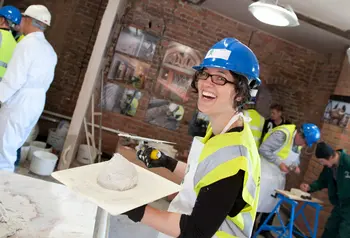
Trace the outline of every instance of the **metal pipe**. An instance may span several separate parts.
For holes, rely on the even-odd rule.
[[[55,113],[50,111],[44,110],[44,113],[50,115],[60,118],[65,119],[71,121],[72,118],[61,114]],[[115,134],[124,133],[125,133],[125,132],[118,130],[102,126],[102,130],[110,132]],[[91,126],[91,123],[88,123],[86,124]],[[95,127],[99,127],[99,125],[95,125]]]
[[[95,224],[93,238],[108,238],[109,236],[109,214],[103,209],[99,207],[97,209]]]
[[[56,123],[60,122],[59,121],[59,120],[49,117],[45,116],[40,116],[40,120],[41,119],[49,121]]]

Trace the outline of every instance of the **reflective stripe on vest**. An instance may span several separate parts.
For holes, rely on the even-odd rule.
[[[256,110],[252,109],[247,109],[249,110],[244,110],[244,115],[249,117],[252,119],[249,123],[250,128],[254,137],[257,147],[261,146],[260,145],[261,138],[265,120],[265,118],[260,115]]]
[[[6,63],[2,61],[0,61],[0,67],[7,68],[7,63]]]
[[[17,43],[16,42],[11,32],[7,30],[0,29],[0,77],[1,79],[4,75],[6,71],[7,67]]]
[[[198,196],[200,189],[223,179],[235,175],[240,170],[245,171],[245,177],[243,187],[242,197],[247,204],[243,210],[234,217],[227,216],[214,237],[220,238],[233,237],[237,237],[242,238],[251,236],[259,199],[260,183],[260,158],[257,149],[254,145],[254,139],[252,136],[250,128],[248,124],[244,122],[244,128],[242,132],[229,133],[217,135],[209,140],[213,128],[208,128],[207,135],[203,138],[204,148],[201,154],[199,162],[194,179],[195,191]],[[218,196],[224,196],[224,194],[218,194]]]
[[[283,160],[287,159],[290,153],[293,146],[293,141],[294,135],[296,132],[296,126],[294,125],[282,125],[274,128],[269,132],[266,135],[263,140],[263,142],[274,132],[279,131],[283,132],[286,136],[286,138],[285,142],[282,147],[281,147],[277,150],[274,152],[277,156]]]

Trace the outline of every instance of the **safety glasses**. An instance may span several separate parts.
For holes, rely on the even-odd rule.
[[[214,84],[222,86],[228,83],[233,84],[235,83],[228,80],[224,77],[222,76],[209,74],[208,72],[202,71],[197,71],[195,75],[196,79],[199,80],[206,80],[210,77],[211,80]]]

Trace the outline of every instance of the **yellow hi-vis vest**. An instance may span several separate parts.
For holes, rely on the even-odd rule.
[[[26,36],[23,34],[21,35],[17,38],[17,43],[18,43]]]
[[[11,32],[7,30],[0,29],[0,82],[6,71],[7,67],[8,64],[11,58],[17,43],[16,42]]]
[[[263,142],[274,132],[277,131],[281,131],[286,135],[286,139],[285,142],[282,147],[278,149],[275,153],[281,160],[284,160],[288,158],[292,150],[294,140],[294,136],[296,132],[296,126],[292,124],[288,125],[284,125],[278,126],[269,131],[264,137]]]
[[[256,215],[259,198],[260,186],[260,159],[255,142],[248,124],[244,122],[244,128],[242,132],[230,132],[217,135],[211,138],[212,132],[211,126],[208,126],[207,135],[201,140],[205,144],[200,156],[199,162],[194,179],[194,189],[197,195],[202,188],[221,180],[237,174],[239,170],[245,171],[242,197],[247,204],[243,210],[239,214],[234,217],[227,216],[214,237],[221,238],[228,238],[235,237],[240,238],[251,237],[253,227]],[[225,194],[219,194],[216,196],[225,196]]]
[[[249,123],[250,128],[254,137],[255,143],[256,141],[256,145],[259,149],[262,134],[265,121],[265,118],[260,115],[256,110],[253,109],[243,110],[244,115],[249,117],[252,119]]]
[[[128,109],[127,114],[131,116],[135,116],[136,114],[136,113],[138,106],[139,103],[137,99],[135,98],[133,98],[130,104],[129,111]]]

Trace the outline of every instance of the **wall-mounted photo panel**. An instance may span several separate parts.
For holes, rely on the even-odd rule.
[[[116,84],[111,83],[107,83],[104,87],[102,99],[102,109],[108,111],[115,112],[132,117],[135,116],[138,108],[139,102],[142,96],[142,92],[132,89],[128,89]]]
[[[123,55],[116,53],[115,52],[107,77],[110,80],[115,80],[119,82],[125,83],[134,87],[138,89],[143,89],[145,85],[145,81],[147,77],[150,67],[150,65],[133,58]]]
[[[323,118],[324,122],[330,124],[338,126],[344,128],[348,126],[350,115],[350,97],[332,95],[330,100],[329,100],[326,108],[324,114]]]
[[[200,52],[189,47],[175,42],[164,42],[166,50],[163,60],[162,67],[158,76],[154,91],[158,94],[164,96],[174,101],[185,102],[189,99],[188,93],[193,76],[195,72],[192,67],[200,64],[203,57]]]
[[[156,48],[159,38],[134,27],[129,26],[123,29],[120,34],[118,40],[116,47],[116,50],[132,56],[137,57],[144,60],[152,61]]]
[[[167,100],[155,98],[156,97],[152,97],[149,103],[145,119],[148,123],[166,128],[170,130],[175,130],[179,127],[180,123],[183,118],[184,114],[184,110],[183,106],[173,103]]]

